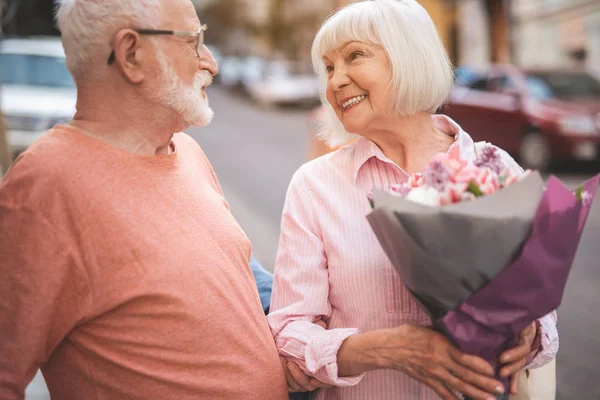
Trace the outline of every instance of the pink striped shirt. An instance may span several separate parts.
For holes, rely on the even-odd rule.
[[[401,183],[407,180],[408,174],[387,158],[373,142],[363,138],[356,142],[303,165],[293,177],[288,191],[283,213],[279,249],[276,261],[271,310],[268,320],[280,354],[297,363],[307,374],[336,387],[319,390],[315,399],[374,399],[433,400],[438,398],[433,390],[404,374],[393,370],[378,370],[354,377],[338,377],[336,358],[338,349],[346,338],[356,333],[394,327],[401,324],[430,325],[430,319],[405,289],[378,242],[365,217],[371,210],[366,195],[374,188],[386,189],[391,183]],[[473,140],[456,123],[444,116],[433,116],[438,128],[455,138],[454,146],[459,146],[463,159],[472,159],[476,156]],[[538,366],[548,362],[555,356],[558,346],[555,313],[542,318],[542,340],[543,350],[532,362]],[[502,151],[506,165],[518,171],[523,171],[509,155]],[[322,328],[312,322],[320,318],[327,322],[327,329]]]

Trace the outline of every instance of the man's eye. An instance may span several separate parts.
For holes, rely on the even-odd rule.
[[[329,73],[333,72],[334,68],[333,66],[326,66],[326,71]]]

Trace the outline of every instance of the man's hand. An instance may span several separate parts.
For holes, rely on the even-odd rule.
[[[330,386],[310,377],[304,373],[296,363],[287,361],[284,357],[280,357],[281,362],[285,373],[289,392],[306,392],[315,390],[319,388],[329,388]]]
[[[504,378],[511,376],[510,393],[513,394],[517,394],[517,388],[519,379],[519,375],[527,363],[528,357],[532,351],[531,347],[537,332],[535,321],[520,333],[518,345],[516,347],[505,352],[500,357],[500,362],[506,365],[500,370],[500,376]]]
[[[288,392],[306,392],[315,390],[319,388],[328,388],[333,386],[328,385],[308,376],[300,369],[296,363],[287,361],[284,357],[280,357],[281,362],[285,372],[288,385]],[[318,320],[313,322],[325,329],[327,324],[322,320]]]

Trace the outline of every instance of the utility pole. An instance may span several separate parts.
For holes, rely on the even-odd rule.
[[[1,111],[1,101],[0,104],[0,178],[8,170],[12,162],[12,152],[9,146],[8,140],[6,132],[6,126],[4,122],[3,114]],[[0,0],[0,21],[3,21],[6,4],[3,0]],[[0,23],[0,39],[1,40],[3,36],[2,24]],[[0,84],[0,93],[1,91],[1,82]]]

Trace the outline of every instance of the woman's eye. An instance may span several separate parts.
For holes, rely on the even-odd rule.
[[[350,54],[349,58],[351,61],[355,60],[360,57],[363,56],[363,53],[359,51],[355,51]]]
[[[327,66],[326,65],[326,69],[327,73],[329,73],[333,72],[334,69],[333,66],[329,66],[331,65]]]

